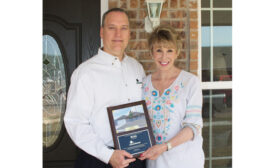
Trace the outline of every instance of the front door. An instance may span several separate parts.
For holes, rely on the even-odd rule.
[[[100,26],[100,0],[44,0],[43,3],[43,167],[72,167],[76,158],[78,150],[68,135],[64,126],[63,119],[66,107],[66,98],[70,82],[71,75],[75,68],[82,62],[96,54],[100,45],[100,38],[99,34]]]

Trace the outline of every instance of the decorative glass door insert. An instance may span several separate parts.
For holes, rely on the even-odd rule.
[[[65,111],[66,95],[66,82],[64,65],[62,55],[59,46],[57,42],[52,36],[48,35],[44,35],[43,38],[43,146],[47,148],[53,145],[56,141],[60,133],[62,127],[63,121],[63,116]]]

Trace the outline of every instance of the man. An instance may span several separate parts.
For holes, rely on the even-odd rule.
[[[119,168],[128,166],[137,168],[144,166],[144,162],[134,158],[132,155],[125,151],[113,149],[113,142],[111,130],[107,112],[107,107],[131,102],[141,100],[141,86],[140,82],[145,75],[143,68],[136,60],[124,54],[125,48],[127,47],[130,35],[129,19],[125,11],[119,8],[115,8],[106,12],[103,16],[102,25],[100,31],[100,35],[103,41],[103,48],[98,50],[98,54],[81,64],[73,73],[71,79],[71,83],[68,95],[66,113],[64,119],[65,125],[68,133],[74,142],[82,151],[76,162],[76,167],[94,167],[98,168],[105,167],[110,167]]]

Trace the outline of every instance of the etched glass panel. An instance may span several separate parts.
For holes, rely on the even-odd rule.
[[[43,38],[43,147],[49,147],[54,144],[58,137],[60,133],[63,121],[63,117],[65,109],[66,95],[66,82],[64,65],[60,49],[56,41],[52,36],[48,35],[44,35]]]

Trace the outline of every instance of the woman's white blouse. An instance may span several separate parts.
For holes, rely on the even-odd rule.
[[[159,156],[157,160],[147,160],[147,168],[204,168],[204,153],[202,147],[203,138],[202,140],[201,130],[203,125],[201,112],[202,106],[202,93],[199,79],[194,75],[185,71],[181,71],[176,80],[160,95],[158,90],[153,87],[151,80],[151,75],[149,75],[144,79],[143,92],[143,97],[146,102],[155,138],[157,144],[161,144],[168,141],[179,133],[184,127],[188,127],[192,128],[194,135],[194,139],[175,147]]]

